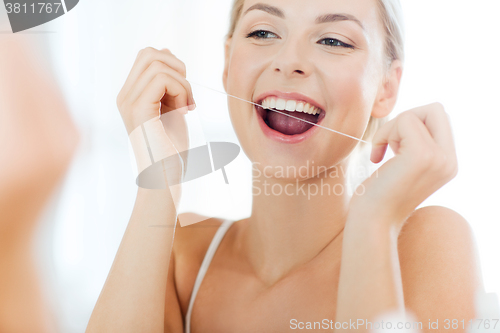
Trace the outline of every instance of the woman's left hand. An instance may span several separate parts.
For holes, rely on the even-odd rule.
[[[364,216],[376,216],[387,222],[389,227],[396,227],[398,232],[410,214],[429,196],[456,176],[458,170],[456,152],[449,118],[442,105],[438,103],[434,103],[404,112],[381,127],[374,136],[370,161],[377,163],[383,160],[388,144],[394,152],[395,156],[382,165],[374,174],[359,186],[350,203],[350,209],[363,212]]]

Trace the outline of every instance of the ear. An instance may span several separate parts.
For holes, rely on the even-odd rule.
[[[230,57],[229,52],[230,54],[231,38],[227,38],[225,44],[225,62],[223,74],[223,83],[225,91],[227,92],[227,80],[229,67]]]
[[[378,92],[377,97],[375,101],[371,115],[375,118],[381,118],[385,117],[390,114],[394,107],[396,103],[402,75],[403,69],[402,64],[400,60],[394,60]]]

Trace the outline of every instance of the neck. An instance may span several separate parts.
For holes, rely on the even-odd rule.
[[[246,224],[242,243],[246,250],[249,260],[255,271],[262,280],[271,285],[298,267],[311,261],[339,236],[343,230],[347,213],[350,196],[347,186],[347,163],[344,162],[318,176],[304,180],[268,178],[263,176],[253,177],[253,197],[252,214]]]

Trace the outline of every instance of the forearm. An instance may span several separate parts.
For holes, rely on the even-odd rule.
[[[174,227],[177,218],[175,208],[169,190],[150,190],[139,188],[136,203],[129,223],[109,274],[92,315],[86,332],[163,332],[163,326],[166,284],[169,262],[173,239]]]
[[[387,223],[380,221],[375,218],[360,214],[351,214],[346,222],[343,239],[342,260],[338,290],[336,322],[356,321],[357,319],[372,320],[379,315],[391,311],[404,311],[404,302],[397,247],[398,231],[386,227]]]

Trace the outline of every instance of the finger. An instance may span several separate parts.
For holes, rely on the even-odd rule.
[[[436,103],[421,107],[412,110],[425,125],[436,143],[448,152],[455,151],[455,147],[451,125],[449,117],[440,103]]]
[[[419,117],[411,111],[406,111],[395,118],[380,128],[374,136],[372,147],[372,153],[370,159],[375,163],[379,163],[384,157],[388,144],[395,154],[401,154],[404,150],[408,150],[413,154],[422,149],[434,149],[436,144],[426,127]]]
[[[423,170],[431,171],[443,179],[452,179],[456,174],[457,170],[457,160],[455,150],[448,151],[438,144],[431,134],[426,125],[416,113],[412,111],[407,111],[404,116],[398,123],[398,131],[401,135],[402,139],[400,143],[401,147],[400,152],[408,158],[409,163],[426,168]]]
[[[141,75],[138,79],[136,83],[131,89],[129,93],[127,98],[130,103],[134,103],[144,91],[149,83],[151,82],[158,73],[164,73],[170,76],[178,81],[186,89],[188,98],[186,102],[188,106],[194,104],[192,89],[190,83],[180,74],[162,62],[155,60],[150,65]]]
[[[392,119],[392,120],[386,123],[378,129],[372,140],[372,149],[370,159],[373,163],[378,163],[383,160],[386,153],[389,142],[389,137],[391,132],[392,132],[395,125],[396,119]]]
[[[158,115],[160,115],[161,101],[166,94],[172,100],[172,104],[175,109],[187,108],[187,93],[185,88],[178,81],[168,74],[162,73],[158,73],[148,85],[138,99],[137,103],[146,107],[151,107],[158,111]]]
[[[398,116],[397,129],[399,144],[399,153],[404,152],[401,150],[409,150],[413,154],[418,154],[425,151],[433,151],[436,149],[437,145],[428,129],[420,118],[411,110],[403,113]]]
[[[121,96],[122,100],[128,93],[139,77],[149,66],[152,62],[156,60],[160,61],[164,63],[168,66],[172,68],[179,73],[184,77],[186,77],[186,69],[185,64],[173,55],[168,49],[164,49],[160,51],[150,47],[148,47],[140,51],[137,56],[133,66],[126,80],[124,85],[119,94],[119,99]]]

